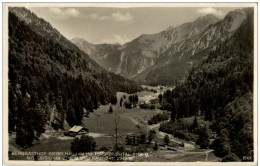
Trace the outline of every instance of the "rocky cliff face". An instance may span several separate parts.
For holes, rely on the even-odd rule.
[[[162,54],[160,59],[155,67],[149,72],[145,78],[145,82],[157,84],[163,82],[170,84],[175,83],[180,80],[183,80],[188,73],[189,69],[200,63],[204,59],[205,59],[209,52],[215,50],[219,44],[223,42],[231,36],[240,26],[242,22],[246,19],[248,14],[247,9],[242,10],[236,10],[229,13],[227,15],[224,19],[209,26],[205,30],[198,34],[184,40],[176,43],[172,45]]]

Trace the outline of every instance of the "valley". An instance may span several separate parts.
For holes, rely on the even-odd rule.
[[[147,153],[150,155],[146,156],[129,157],[126,161],[158,161],[162,162],[177,161],[187,161],[191,162],[204,161],[219,161],[219,158],[215,156],[211,150],[205,149],[206,150],[201,149],[194,143],[181,139],[169,135],[170,141],[176,143],[184,143],[184,147],[180,147],[175,151],[168,150],[163,146],[159,146],[159,148],[156,152],[152,148],[156,140],[158,143],[163,144],[163,139],[166,133],[159,131],[160,123],[153,125],[148,125],[148,120],[153,116],[159,113],[163,113],[165,111],[158,109],[144,109],[138,108],[128,109],[119,106],[119,101],[117,105],[112,105],[113,109],[113,114],[108,114],[109,105],[101,106],[87,117],[84,117],[82,121],[82,126],[86,127],[89,131],[88,136],[92,136],[97,143],[96,152],[104,152],[98,149],[105,147],[109,149],[112,149],[115,143],[115,138],[113,138],[115,126],[114,121],[118,116],[119,118],[118,131],[121,136],[118,141],[121,144],[126,144],[125,140],[127,135],[145,133],[147,133],[151,130],[155,130],[157,134],[151,144],[148,144]],[[15,133],[10,135],[11,151],[40,152],[47,152],[47,151],[55,153],[70,153],[71,141],[75,138],[63,135],[64,131],[49,130],[42,134],[41,140],[38,143],[31,147],[24,149],[15,148]],[[145,102],[149,102],[149,99],[154,99],[155,94],[157,98],[159,94],[149,91],[138,92],[138,96],[142,96],[145,98],[140,97],[139,103]],[[26,156],[12,156],[11,159],[20,160],[28,160]],[[118,102],[123,95],[129,96],[125,93],[119,92],[117,94]],[[47,159],[52,158],[56,155],[49,154]],[[78,159],[84,161],[84,155]],[[60,156],[62,161],[66,156]],[[72,160],[76,156],[70,156]],[[154,87],[154,90],[158,89],[158,87]],[[125,145],[126,149],[130,146]],[[149,86],[149,90],[153,87]]]

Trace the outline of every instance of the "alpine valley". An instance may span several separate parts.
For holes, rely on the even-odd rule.
[[[243,162],[255,162],[254,155],[257,150],[254,146],[254,117],[254,70],[254,29],[255,21],[253,8],[242,8],[231,11],[222,19],[211,14],[200,17],[191,22],[169,27],[165,30],[154,34],[144,34],[123,45],[117,44],[93,44],[84,39],[76,38],[69,40],[49,23],[26,8],[20,7],[8,7],[8,134],[9,143],[8,150],[9,160],[44,160],[51,161],[56,160],[105,161],[170,162]],[[94,159],[88,156],[93,152],[99,155]],[[55,8],[57,12],[74,10]],[[41,155],[42,152],[47,152],[45,156]],[[19,154],[34,154],[29,156]],[[108,19],[105,15],[102,19]]]

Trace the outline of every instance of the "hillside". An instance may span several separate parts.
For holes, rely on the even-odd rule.
[[[242,23],[232,36],[218,46],[215,51],[211,51],[205,60],[197,67],[193,68],[183,83],[179,84],[172,92],[168,91],[163,97],[163,106],[172,112],[172,121],[184,118],[195,116],[199,117],[211,124],[205,126],[201,135],[207,138],[214,137],[214,141],[211,145],[208,141],[200,142],[201,147],[205,146],[210,146],[214,149],[214,153],[225,161],[252,160],[253,152],[253,79],[254,32],[253,10],[247,9],[248,17]],[[174,128],[170,122],[167,127],[164,126],[163,131],[167,128]],[[190,129],[187,130],[190,132],[197,132]],[[242,156],[250,156],[246,159]],[[212,134],[216,132],[216,137]],[[210,137],[210,131],[213,132]]]
[[[139,91],[142,88],[138,86],[135,83],[113,73],[109,73],[97,64],[86,54],[64,37],[48,23],[38,17],[25,8],[9,8],[10,10],[8,19],[9,23],[9,71],[8,75],[9,79],[9,132],[16,131],[17,144],[23,147],[30,146],[35,140],[39,139],[40,135],[45,132],[46,128],[51,127],[56,130],[64,129],[74,125],[80,124],[84,114],[88,111],[92,111],[97,108],[100,104],[117,103],[116,92],[121,91],[131,93]]]
[[[118,60],[116,56],[114,55],[110,55],[110,53],[112,53],[116,51],[120,48],[120,45],[112,44],[99,44],[97,45],[90,43],[87,41],[83,39],[79,38],[75,38],[70,41],[79,47],[78,48],[85,52],[86,53],[95,61],[101,66],[109,71],[113,72],[112,68],[117,66],[118,62]]]

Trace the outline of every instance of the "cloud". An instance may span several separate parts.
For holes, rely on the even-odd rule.
[[[77,10],[73,8],[68,8],[70,9],[66,9],[65,12],[66,14],[71,16],[76,17],[78,16],[80,12]]]
[[[77,17],[80,13],[79,11],[74,8],[65,8],[51,7],[53,8],[49,8],[50,13],[54,14],[53,15],[53,17],[55,17],[59,19],[67,19],[73,17]]]
[[[105,20],[109,19],[109,16],[101,16],[95,13],[92,13],[92,14],[85,16],[88,18],[90,18],[94,20]]]
[[[222,17],[224,16],[224,13],[220,10],[214,9],[216,8],[209,7],[208,8],[204,8],[197,10],[197,12],[203,14],[204,15],[209,14],[213,14],[217,16]]]
[[[117,43],[121,44],[125,44],[125,43],[130,41],[130,39],[123,37],[117,34],[114,35],[110,38],[106,38],[101,40],[101,43],[113,44]]]
[[[55,14],[61,14],[62,12],[63,11],[59,8],[53,7],[54,8],[49,8],[50,12],[54,13]]]
[[[128,21],[133,19],[134,18],[132,14],[131,16],[131,14],[127,12],[126,14],[122,14],[118,12],[116,13],[112,13],[112,17],[114,20],[121,21]]]
[[[86,18],[89,18],[95,20],[112,20],[120,22],[124,22],[132,20],[135,17],[132,14],[128,13],[128,12],[124,14],[117,12],[115,13],[110,14],[112,15],[100,15],[95,13],[89,14],[91,15],[86,15]]]

